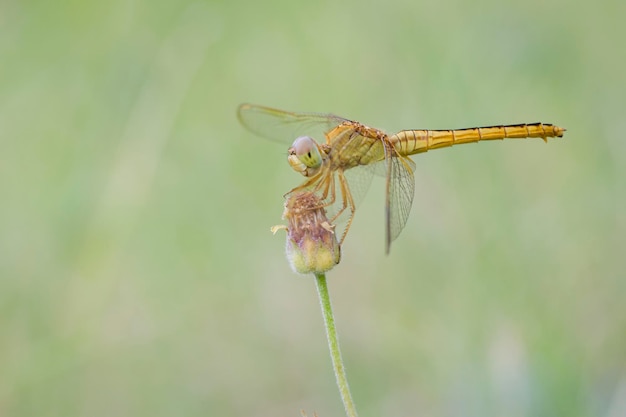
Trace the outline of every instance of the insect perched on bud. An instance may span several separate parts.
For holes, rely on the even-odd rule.
[[[333,222],[344,213],[348,218],[338,244],[343,243],[357,209],[353,190],[365,191],[375,171],[385,173],[385,249],[388,254],[391,244],[399,235],[407,223],[415,191],[415,164],[408,156],[455,145],[502,139],[540,138],[546,142],[550,138],[563,136],[566,129],[555,125],[542,122],[442,130],[414,129],[404,130],[391,134],[364,124],[331,114],[287,112],[267,107],[243,103],[238,110],[239,121],[252,132],[270,139],[292,144],[288,151],[288,161],[293,170],[308,178],[302,184],[292,189],[287,195],[317,192],[327,206],[339,202],[339,210],[334,213]],[[292,201],[294,210],[305,203],[303,199],[301,203]],[[304,134],[291,142],[296,132]]]
[[[288,260],[293,270],[301,274],[316,273],[323,273],[333,268],[340,260],[340,246],[334,231],[335,226],[330,224],[320,198],[315,193],[306,191],[289,195],[286,202],[283,217],[288,222],[288,226],[282,225],[271,227],[274,234],[280,229],[287,230],[286,251]]]

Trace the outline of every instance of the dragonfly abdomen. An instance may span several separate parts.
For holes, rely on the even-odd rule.
[[[541,138],[545,141],[550,137],[562,137],[565,129],[551,124],[539,123],[531,124],[504,125],[451,130],[409,130],[401,131],[391,136],[390,139],[398,152],[403,155],[410,155],[425,152],[432,149],[452,146],[458,144],[471,143],[486,140],[492,140],[512,138]]]

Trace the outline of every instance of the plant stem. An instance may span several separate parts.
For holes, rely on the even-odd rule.
[[[356,409],[351,396],[343,363],[333,316],[332,308],[328,291],[325,274],[315,274],[317,288],[322,310],[333,367],[341,397],[348,417],[357,417]]]

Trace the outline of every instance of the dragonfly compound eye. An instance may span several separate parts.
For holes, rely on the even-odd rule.
[[[292,150],[299,160],[308,168],[318,168],[322,163],[322,157],[315,140],[307,136],[302,136],[295,140],[292,146]]]

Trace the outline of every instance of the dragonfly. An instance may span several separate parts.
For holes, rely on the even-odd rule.
[[[285,111],[263,106],[245,103],[238,107],[238,117],[242,125],[253,133],[271,140],[292,144],[288,149],[288,161],[291,167],[305,177],[305,181],[287,193],[285,197],[306,191],[316,193],[322,206],[330,210],[330,224],[345,223],[339,242],[342,245],[352,223],[357,207],[368,188],[374,174],[385,178],[385,253],[389,253],[391,245],[406,225],[414,197],[415,187],[414,171],[416,165],[408,156],[455,145],[482,141],[506,139],[540,138],[547,142],[547,138],[562,137],[566,129],[549,123],[528,123],[443,130],[431,130],[421,129],[403,130],[393,134],[332,114]]]

